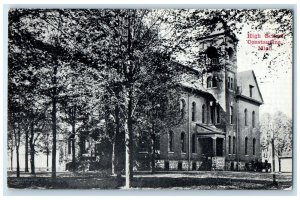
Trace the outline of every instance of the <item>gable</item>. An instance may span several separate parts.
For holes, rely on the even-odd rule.
[[[259,86],[257,82],[256,77],[253,70],[249,70],[249,71],[238,72],[237,77],[238,82],[237,82],[239,89],[238,93],[242,96],[249,98],[247,99],[252,99],[258,102],[263,103],[263,98],[260,91]]]

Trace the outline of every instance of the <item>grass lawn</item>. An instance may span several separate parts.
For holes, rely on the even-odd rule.
[[[135,174],[133,182],[133,188],[138,189],[186,189],[215,190],[263,190],[286,189],[292,187],[292,176],[283,174],[277,175],[278,185],[277,187],[272,184],[272,174],[252,173],[250,174],[241,172],[237,173],[233,172],[212,172],[186,173],[182,172],[172,173],[161,173],[163,172],[155,174],[145,173],[139,173]],[[56,179],[52,179],[49,174],[40,174],[35,177],[30,175],[17,178],[12,176],[12,173],[8,178],[8,188],[24,188],[37,189],[41,188],[48,189],[121,189],[125,183],[125,178],[123,177],[119,178],[115,176],[111,176],[107,173],[63,173],[58,175]]]

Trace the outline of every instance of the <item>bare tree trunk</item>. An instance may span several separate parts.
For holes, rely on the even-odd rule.
[[[11,167],[11,171],[13,171],[13,154],[14,150],[13,152],[13,147],[12,145],[11,151],[11,155],[10,160],[11,158],[11,164],[10,162],[11,166],[9,167]]]
[[[35,167],[34,158],[35,154],[34,139],[34,125],[32,122],[30,125],[30,142],[29,140],[30,148],[30,162],[31,170],[31,174],[35,174]]]
[[[126,147],[125,156],[126,161],[125,164],[125,186],[126,188],[130,188],[132,183],[132,164],[131,159],[132,161],[131,146],[132,145],[131,138],[131,134],[129,129],[130,123],[128,119],[125,122],[125,127],[124,125],[125,133],[125,143]]]
[[[54,66],[54,71],[52,80],[53,88],[52,105],[52,114],[51,112],[52,118],[52,132],[53,136],[52,145],[52,178],[56,178],[56,124],[57,102],[57,89],[56,87],[57,81],[56,77],[57,73],[57,66],[58,65]]]
[[[10,155],[10,168],[12,172],[13,170],[13,160],[14,146],[14,139],[13,135],[10,135],[11,139]]]
[[[155,152],[156,140],[154,130],[154,128],[152,128],[151,141],[152,145],[151,158],[151,172],[154,173],[155,173]]]
[[[126,188],[130,188],[132,183],[133,175],[133,134],[132,114],[132,92],[130,88],[129,93],[129,97],[127,119],[125,122],[125,135],[126,153],[126,160],[125,169],[126,173],[125,178],[126,176],[126,182],[125,186]]]
[[[126,87],[128,91],[128,97],[127,118],[125,121],[125,139],[126,149],[125,154],[126,152],[125,172],[126,170],[125,179],[125,187],[129,189],[132,185],[133,175],[133,125],[132,118],[133,112],[132,114],[133,108],[133,64],[131,64],[127,67],[125,68],[128,69],[124,71],[125,77],[127,77],[127,83]],[[132,50],[133,52],[131,41],[132,34],[131,31],[131,19],[130,12],[131,12],[129,9],[128,18],[128,31],[127,52],[130,60],[131,58],[132,60]]]
[[[115,125],[116,127],[113,141],[112,158],[112,174],[114,174],[118,173],[118,168],[120,168],[116,165],[120,165],[119,161],[118,160],[118,156],[115,154],[117,154],[116,150],[117,146],[117,141],[119,141],[120,133],[120,124],[119,111],[119,107],[117,106],[115,106]]]
[[[74,136],[71,141],[72,143],[72,163],[75,164],[76,159],[75,152],[76,154],[75,149],[76,151],[75,144],[75,119],[73,124],[72,122],[72,135]]]
[[[49,136],[47,131],[47,139],[46,137],[47,141],[45,142],[47,142],[46,151],[46,164],[47,170],[46,168],[47,172],[49,169],[49,140],[48,142]]]
[[[16,148],[16,152],[17,166],[17,177],[20,177],[20,171],[19,158],[19,145],[17,145]]]
[[[18,131],[15,125],[15,121],[13,121],[13,128],[14,138],[16,150],[16,166],[17,164],[16,168],[17,172],[16,176],[19,177],[20,177],[20,173],[19,158],[19,153],[20,137],[21,132],[20,129],[20,123],[18,120]],[[13,115],[14,119],[16,118],[15,114]]]
[[[49,148],[47,145],[46,154],[46,158],[47,156],[46,162],[47,172],[49,169]]]
[[[116,161],[115,160],[115,148],[116,138],[115,140],[116,136],[116,133],[114,133],[114,137],[112,141],[112,172],[111,172],[113,176],[116,172],[115,167],[116,162],[115,164]]]
[[[278,156],[278,160],[279,172],[281,172],[281,161],[280,156]]]
[[[35,148],[34,144],[30,144],[30,162],[31,170],[31,174],[35,174]]]
[[[16,151],[17,167],[17,177],[20,177],[20,169],[19,154],[20,138],[21,137],[20,122],[18,122],[18,130],[16,138],[15,136],[16,144]]]
[[[29,172],[28,165],[28,136],[29,138],[28,134],[28,130],[26,130],[25,135],[25,172]]]

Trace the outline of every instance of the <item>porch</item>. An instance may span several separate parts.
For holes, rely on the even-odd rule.
[[[206,125],[200,124],[196,124],[196,134],[198,142],[199,154],[201,155],[200,160],[202,163],[199,169],[202,170],[224,170],[225,166],[225,132],[222,131],[213,126]]]

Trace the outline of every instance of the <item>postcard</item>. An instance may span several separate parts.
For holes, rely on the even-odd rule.
[[[204,9],[200,7],[193,9],[150,9],[113,9],[95,8],[91,9],[47,8],[10,8],[8,14],[8,69],[7,164],[7,188],[28,189],[142,189],[163,190],[167,189],[218,190],[293,190],[293,62],[294,10],[290,8],[270,9]]]

